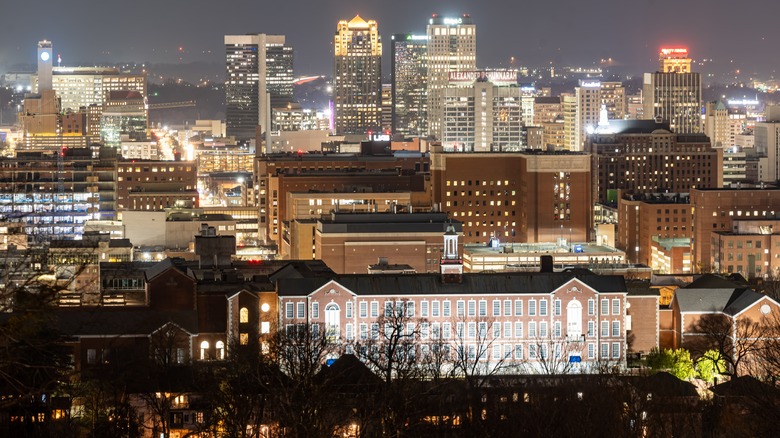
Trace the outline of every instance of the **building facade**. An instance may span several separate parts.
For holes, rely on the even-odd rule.
[[[586,151],[591,154],[593,165],[592,171],[594,179],[593,186],[595,201],[603,203],[607,202],[611,193],[621,190],[631,193],[687,193],[693,188],[713,188],[722,186],[723,162],[723,149],[711,148],[709,138],[701,134],[695,135],[685,135],[677,134],[661,129],[651,127],[640,133],[596,134],[588,137]]]
[[[226,134],[241,140],[254,139],[258,133],[258,125],[261,134],[271,128],[271,108],[284,105],[292,101],[293,82],[293,49],[285,44],[285,35],[249,34],[246,35],[226,35],[224,39],[226,52]]]
[[[686,49],[674,49],[662,49],[660,56],[660,70],[653,73],[644,73],[643,96],[644,102],[643,117],[648,119],[657,118],[669,123],[671,130],[678,134],[702,133],[701,122],[702,91],[701,74],[690,71],[691,60]]]
[[[428,120],[427,110],[428,102],[427,92],[428,54],[427,35],[403,34],[393,34],[391,44],[391,75],[392,97],[392,132],[407,137],[426,137],[428,132],[427,126]]]
[[[427,80],[428,86],[428,123],[429,135],[439,139],[443,137],[444,106],[446,89],[449,85],[450,72],[476,71],[476,27],[468,13],[456,18],[444,17],[434,14],[430,19],[427,28],[428,54]]]
[[[358,16],[349,21],[343,20],[338,23],[337,31],[334,37],[334,84],[333,88],[334,110],[334,126],[337,134],[366,134],[370,131],[378,132],[381,128],[381,74],[382,42],[378,30],[377,22],[373,20],[367,21]]]
[[[592,210],[589,157],[584,154],[565,152],[553,153],[531,152],[492,152],[469,153],[448,152],[434,145],[431,152],[431,187],[434,204],[463,224],[465,243],[487,243],[492,238],[508,241],[523,242],[590,241],[593,217]]]
[[[520,89],[517,85],[517,71],[509,70],[505,71],[451,72],[449,86],[444,92],[441,140],[443,147],[454,150],[480,152],[510,150],[519,150],[522,144],[522,130]]]

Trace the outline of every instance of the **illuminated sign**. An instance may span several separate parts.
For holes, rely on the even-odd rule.
[[[427,36],[425,35],[407,35],[406,38],[406,40],[418,41],[419,40],[427,40]]]
[[[462,18],[444,18],[442,22],[446,25],[458,25],[462,24]]]
[[[688,51],[686,48],[662,48],[661,50],[661,54],[665,56],[674,55],[686,55],[687,57]]]
[[[492,71],[472,71],[450,72],[449,75],[449,82],[454,84],[461,83],[470,83],[478,81],[483,82],[487,82],[488,81],[495,84],[517,84],[517,70],[494,70]]]
[[[597,88],[601,87],[601,85],[600,81],[580,81],[580,87],[591,88]]]
[[[728,103],[729,105],[738,106],[754,106],[759,105],[759,101],[755,100],[750,100],[745,99],[741,100],[729,100]]]

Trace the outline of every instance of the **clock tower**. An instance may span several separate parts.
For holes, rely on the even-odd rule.
[[[52,50],[52,42],[45,40],[38,42],[38,58],[37,56],[38,67],[37,71],[38,75],[38,92],[39,94],[45,91],[52,90],[52,59],[53,55]]]

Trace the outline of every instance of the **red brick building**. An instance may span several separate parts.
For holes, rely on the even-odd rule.
[[[593,203],[591,198],[589,157],[585,154],[566,152],[553,153],[531,152],[470,153],[446,152],[440,147],[433,147],[431,153],[431,184],[434,204],[463,224],[465,243],[486,243],[493,236],[505,241],[528,242],[549,242],[565,239],[569,241],[590,241],[593,218]]]
[[[131,160],[118,162],[117,193],[117,210],[128,210],[161,211],[168,207],[172,207],[178,201],[183,201],[189,206],[198,207],[197,178],[197,167],[195,162]]]

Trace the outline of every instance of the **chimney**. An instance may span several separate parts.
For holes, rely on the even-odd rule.
[[[540,259],[541,267],[540,272],[544,273],[549,272],[553,272],[553,256],[549,255],[542,255]]]

